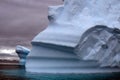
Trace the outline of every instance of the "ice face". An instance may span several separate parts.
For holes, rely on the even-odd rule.
[[[93,71],[93,69],[98,69],[98,67],[120,67],[120,61],[119,57],[120,53],[120,48],[119,44],[120,40],[119,41],[120,31],[120,5],[120,0],[64,0],[64,4],[59,6],[53,6],[49,7],[49,13],[48,18],[50,21],[48,28],[36,36],[32,41],[33,48],[27,58],[26,69],[27,71],[36,72],[65,72],[81,72],[82,68],[88,69]],[[101,68],[100,68],[99,72],[105,70]],[[112,71],[113,73],[114,69],[111,69],[106,71]]]
[[[118,27],[119,29],[120,21],[119,22],[120,14],[120,4],[119,6],[120,1],[118,0],[111,0],[107,1],[107,0],[106,1],[102,0],[71,0],[69,1],[65,0],[64,6],[64,10],[61,11],[63,12],[59,15],[57,20],[55,21],[62,24],[65,23],[69,23],[75,26],[82,27],[82,26],[84,27],[88,27],[89,25],[89,29],[91,26],[100,25],[105,25],[111,27]],[[111,22],[111,23],[108,22],[112,21]]]
[[[120,41],[119,43],[120,39],[120,31],[119,29],[115,29],[109,28],[105,26],[96,26],[88,30],[83,34],[81,39],[79,43],[75,49],[75,53],[79,56],[80,60],[82,58],[84,60],[95,60],[99,62],[100,63],[100,67],[120,67],[120,59],[118,58],[120,53],[119,54],[120,50]]]

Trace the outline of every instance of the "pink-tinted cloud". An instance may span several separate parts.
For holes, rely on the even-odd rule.
[[[48,10],[47,11],[48,6],[53,5],[57,5],[62,3],[62,0],[0,0],[0,46],[14,46],[18,44],[28,45],[34,36],[39,33],[39,32],[47,27],[48,22],[47,18],[47,14]]]

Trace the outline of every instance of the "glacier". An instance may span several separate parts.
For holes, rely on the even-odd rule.
[[[114,72],[120,72],[120,20],[120,0],[64,0],[64,4],[63,5],[55,6],[51,6],[48,8],[48,12],[49,26],[45,30],[41,32],[33,39],[31,43],[33,47],[32,48],[32,49],[27,57],[25,67],[26,65],[26,71],[30,72],[51,73],[87,73]]]

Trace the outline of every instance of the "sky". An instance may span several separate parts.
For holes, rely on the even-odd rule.
[[[40,32],[46,28],[49,22],[47,18],[48,12],[48,6],[52,6],[62,4],[62,0],[0,0],[0,52],[2,56],[5,56],[6,54],[10,54],[11,57],[11,53],[13,53],[16,46],[16,45],[20,45],[28,47],[31,47],[30,41]]]

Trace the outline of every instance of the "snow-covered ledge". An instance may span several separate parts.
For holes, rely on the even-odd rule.
[[[26,67],[26,71],[33,72],[54,73],[84,73],[105,72],[120,72],[120,20],[120,0],[64,0],[64,4],[59,6],[53,6],[49,7],[49,13],[48,18],[50,22],[50,23],[47,29],[46,29],[35,37],[32,41],[33,48],[27,58]],[[114,68],[114,67],[118,67],[119,68]]]

